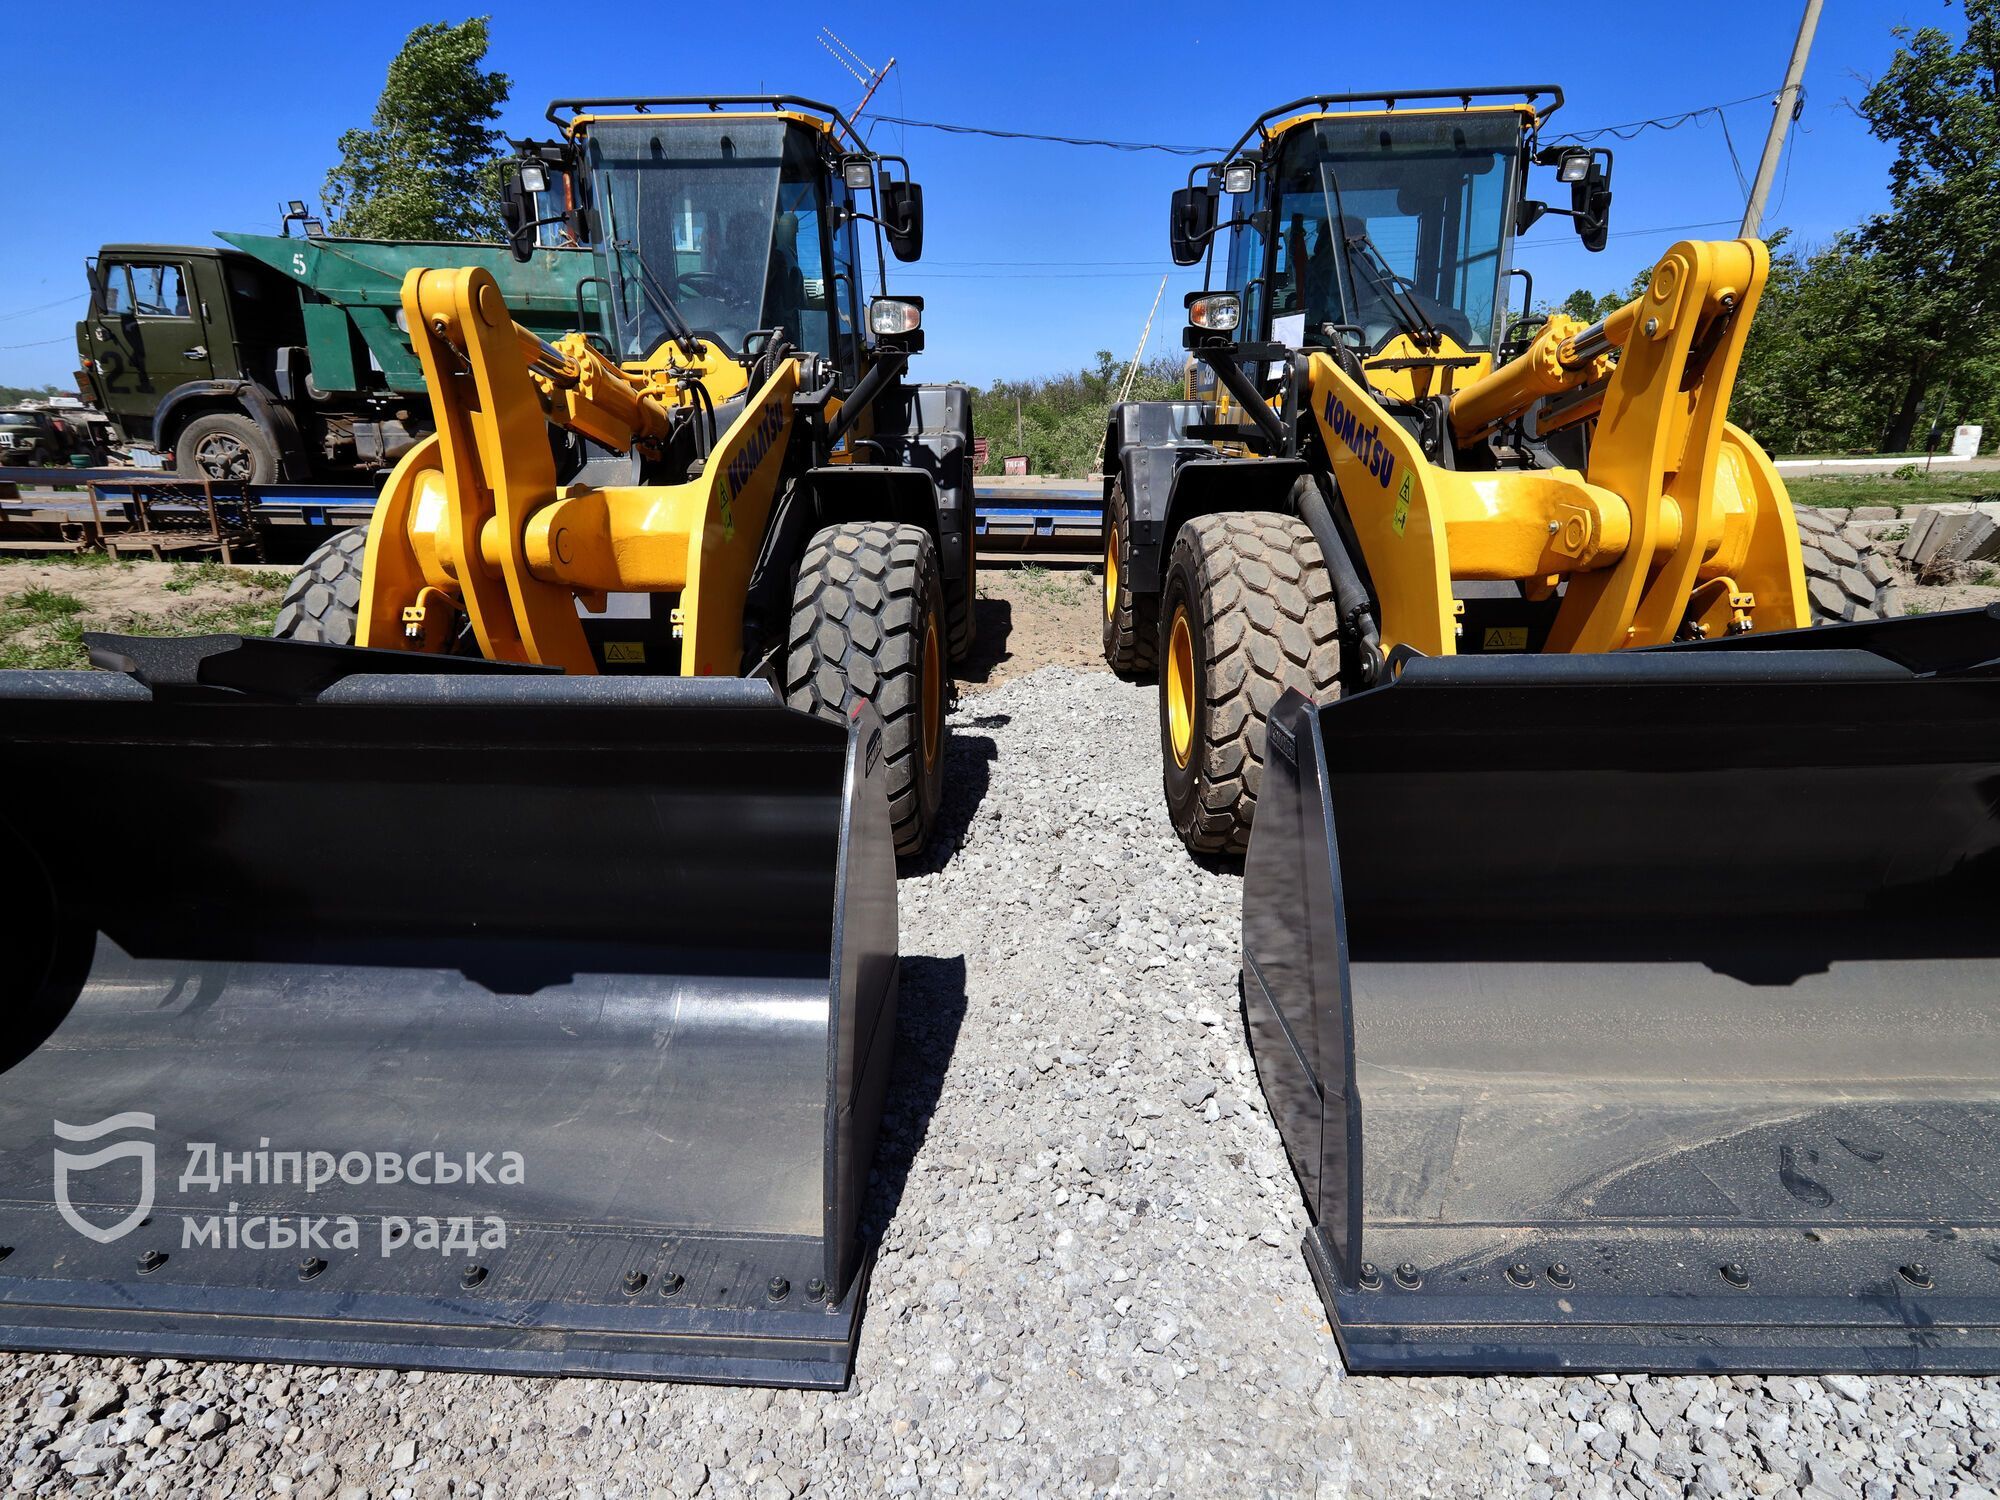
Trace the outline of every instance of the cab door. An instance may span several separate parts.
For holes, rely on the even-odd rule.
[[[153,413],[172,390],[191,381],[213,379],[214,367],[203,309],[190,264],[174,257],[127,255],[101,258],[94,268],[90,340],[98,381],[108,405],[129,434],[151,433]]]

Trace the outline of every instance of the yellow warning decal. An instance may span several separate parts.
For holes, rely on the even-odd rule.
[[[1404,534],[1409,513],[1414,481],[1413,471],[1406,470],[1395,503],[1392,521],[1394,531],[1399,537]]]
[[[1528,647],[1529,632],[1527,626],[1510,626],[1506,627],[1487,627],[1483,633],[1483,651],[1525,651]]]
[[[639,641],[611,641],[606,643],[604,659],[607,664],[644,664],[646,660],[645,642]]]

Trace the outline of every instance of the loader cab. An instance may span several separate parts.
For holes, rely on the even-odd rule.
[[[1233,201],[1223,281],[1242,298],[1241,340],[1271,339],[1296,348],[1345,342],[1365,355],[1379,355],[1400,338],[1434,351],[1440,337],[1466,353],[1490,350],[1500,339],[1505,310],[1501,289],[1510,267],[1513,231],[1533,115],[1523,108],[1332,114],[1300,119],[1272,139],[1250,191]]]
[[[883,210],[911,185],[877,176],[876,161],[855,143],[843,150],[834,121],[781,112],[578,117],[572,127],[610,306],[616,357],[627,364],[650,360],[668,339],[676,311],[701,336],[737,358],[755,352],[760,331],[782,328],[786,342],[821,356],[853,384],[866,362],[868,254],[872,247],[877,286],[885,279]],[[887,236],[902,259],[908,237]],[[861,230],[872,226],[873,247]],[[865,159],[864,170],[844,170]]]

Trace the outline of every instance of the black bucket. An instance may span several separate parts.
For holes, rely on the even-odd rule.
[[[1388,686],[1318,708],[1291,694],[1275,712],[1244,888],[1245,1016],[1260,1077],[1314,1215],[1306,1252],[1349,1367],[1359,1371],[2000,1370],[2000,610],[1593,657],[1411,659]]]
[[[317,651],[331,684],[299,703],[193,684],[257,676],[216,663],[271,660],[272,643],[210,654],[179,684],[100,673],[0,673],[0,840],[12,878],[0,994],[8,1013],[0,1065],[0,1347],[832,1387],[848,1379],[867,1274],[858,1221],[896,1031],[896,879],[875,719],[868,712],[842,728],[787,709],[762,682],[406,671],[404,654]]]

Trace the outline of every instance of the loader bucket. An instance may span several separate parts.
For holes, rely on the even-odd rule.
[[[1409,659],[1392,684],[1318,708],[1293,693],[1276,709],[1244,881],[1244,1004],[1258,1074],[1313,1214],[1304,1249],[1348,1366],[1356,1371],[2000,1371],[2000,610],[1607,655]]]
[[[478,663],[411,671],[412,655],[227,639],[203,641],[181,671],[143,643],[96,643],[138,673],[0,673],[0,842],[11,881],[0,961],[0,1348],[835,1387],[848,1379],[867,1275],[858,1222],[896,1029],[896,878],[875,719],[867,711],[843,728],[789,710],[762,681],[578,678]],[[283,702],[271,683],[316,679]]]

